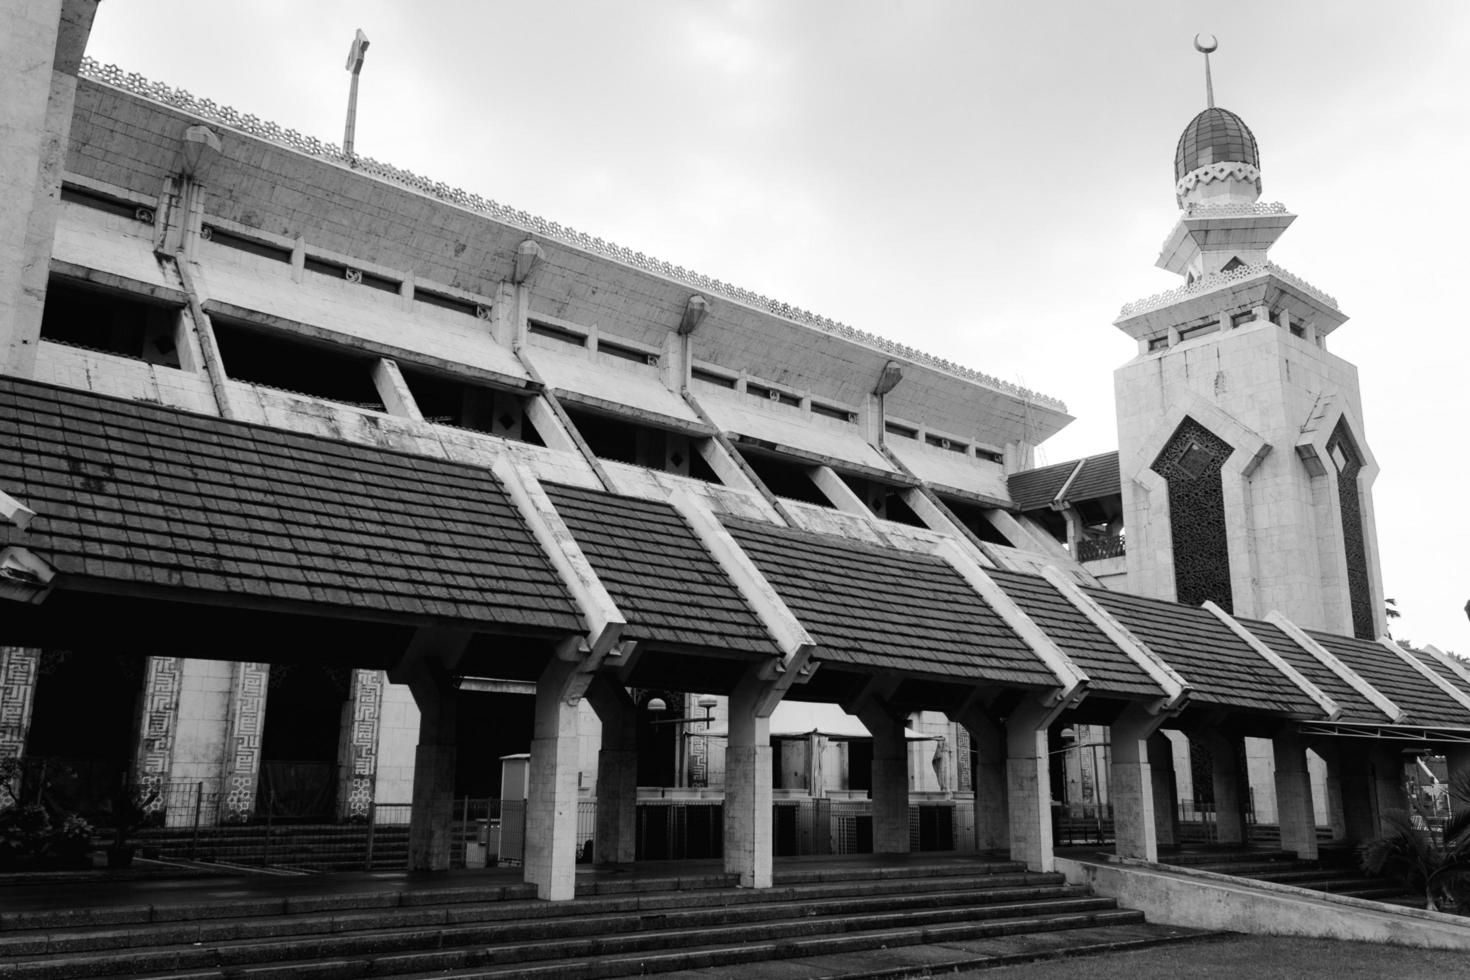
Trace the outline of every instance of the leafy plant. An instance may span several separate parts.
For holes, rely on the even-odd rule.
[[[1424,893],[1426,910],[1453,911],[1470,907],[1470,807],[1464,808],[1446,820],[1438,834],[1433,829],[1433,814],[1426,813],[1421,803],[1413,799],[1410,812],[1395,812],[1384,815],[1386,834],[1363,844],[1360,853],[1361,867],[1371,874],[1398,876],[1411,890]],[[1451,775],[1451,798],[1470,799],[1470,768]]]
[[[110,800],[104,801],[101,809],[108,817],[107,821],[114,831],[114,846],[119,848],[127,846],[130,838],[141,828],[149,823],[153,816],[149,809],[159,796],[159,790],[155,788],[151,790],[138,786],[125,776]]]

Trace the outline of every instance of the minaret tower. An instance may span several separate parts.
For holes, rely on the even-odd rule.
[[[1383,597],[1370,489],[1377,469],[1364,432],[1356,368],[1326,350],[1327,337],[1346,320],[1334,299],[1268,260],[1268,251],[1296,217],[1281,204],[1261,202],[1261,155],[1254,135],[1239,115],[1214,105],[1208,46],[1194,42],[1206,59],[1207,108],[1188,123],[1176,146],[1174,174],[1180,217],[1164,244],[1156,264],[1184,278],[1181,287],[1126,305],[1114,325],[1138,341],[1138,356],[1114,372],[1130,591],[1196,604],[1210,600],[1242,617],[1279,611],[1302,626],[1374,638],[1384,633]]]

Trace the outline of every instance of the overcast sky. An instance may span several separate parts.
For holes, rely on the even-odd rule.
[[[1301,216],[1271,254],[1276,262],[1336,297],[1351,320],[1329,338],[1329,349],[1360,366],[1368,442],[1383,469],[1374,490],[1385,587],[1403,612],[1394,635],[1470,654],[1470,536],[1465,391],[1470,388],[1470,328],[1461,299],[1470,276],[1466,174],[1470,172],[1470,4],[1454,2],[973,2],[834,0],[448,2],[111,0],[100,5],[88,52],[95,57],[331,142],[340,142],[349,76],[343,66],[356,27],[372,40],[361,81],[357,151],[1059,397],[1077,420],[1043,447],[1050,463],[1116,447],[1111,371],[1135,354],[1134,343],[1111,325],[1122,304],[1180,283],[1151,264],[1176,218],[1171,158],[1180,131],[1204,105],[1202,60],[1190,43],[1196,31],[1220,38],[1213,64],[1217,103],[1243,116],[1261,144],[1264,195]]]

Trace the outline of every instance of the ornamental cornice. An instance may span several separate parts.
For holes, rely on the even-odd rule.
[[[1229,271],[1212,273],[1185,285],[1125,304],[1117,318],[1119,322],[1138,315],[1166,307],[1195,296],[1221,289],[1235,283],[1267,274],[1274,275],[1334,310],[1340,309],[1334,298],[1272,262],[1266,262],[1256,265],[1241,265]]]
[[[408,188],[440,201],[576,248],[747,306],[971,383],[976,383],[1024,401],[1066,413],[1065,402],[900,343],[590,235],[530,213],[365,156],[345,154],[339,146],[310,137],[171,86],[86,56],[82,61],[78,75],[322,160],[350,165],[355,171]]]
[[[1280,202],[1252,202],[1248,203],[1196,203],[1186,204],[1183,209],[1183,216],[1187,218],[1197,217],[1201,218],[1280,215],[1288,213],[1284,204]]]
[[[1258,193],[1261,188],[1261,175],[1258,168],[1249,164],[1237,162],[1221,162],[1200,167],[1184,175],[1176,184],[1176,194],[1181,197],[1187,192],[1199,185],[1232,178],[1253,183]]]

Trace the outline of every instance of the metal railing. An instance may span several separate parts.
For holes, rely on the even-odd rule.
[[[1077,541],[1077,561],[1086,562],[1122,557],[1126,556],[1126,539],[1121,536],[1111,536],[1100,538],[1083,538]]]

